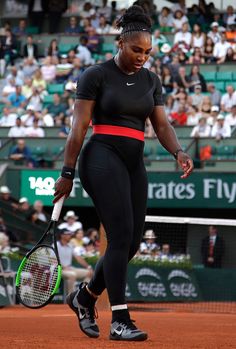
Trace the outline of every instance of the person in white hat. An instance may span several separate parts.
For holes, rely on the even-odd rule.
[[[215,44],[220,41],[221,37],[220,33],[219,32],[219,24],[217,22],[213,22],[210,27],[211,27],[211,29],[209,33],[206,35],[211,38],[214,43]]]
[[[141,241],[139,252],[140,250],[140,254],[147,255],[152,255],[152,256],[157,254],[160,248],[158,244],[155,242],[156,238],[156,236],[153,230],[147,230],[144,235],[143,237],[144,241],[142,243]]]
[[[222,139],[231,137],[231,128],[225,121],[225,119],[223,115],[221,114],[219,114],[216,119],[217,121],[212,128],[211,135],[211,136],[216,138],[216,140],[220,140]]]
[[[74,211],[70,210],[71,211],[67,211],[66,215],[62,218],[66,221],[62,223],[58,226],[58,229],[66,229],[74,233],[79,229],[83,229],[82,224],[79,220],[78,222],[78,215],[77,217]]]

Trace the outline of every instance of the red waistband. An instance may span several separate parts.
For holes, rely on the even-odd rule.
[[[123,136],[138,139],[136,140],[144,141],[144,133],[145,132],[134,129],[126,127],[121,126],[107,125],[93,125],[93,134],[102,134],[119,136]]]

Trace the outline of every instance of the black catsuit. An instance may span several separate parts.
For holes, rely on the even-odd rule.
[[[128,261],[134,256],[138,249],[141,241],[146,212],[147,190],[147,178],[143,160],[143,154],[144,142],[130,137],[113,135],[93,134],[81,152],[79,160],[79,175],[83,186],[92,199],[106,232],[108,245],[105,254],[97,264],[94,275],[88,286],[91,291],[99,295],[106,287],[108,292],[110,304],[115,305],[126,304],[125,293]],[[144,131],[146,117],[150,115],[155,105],[163,105],[161,84],[157,76],[145,68],[134,74],[128,75],[122,72],[112,59],[104,63],[90,67],[82,74],[77,87],[77,99],[96,100],[93,115],[93,125],[108,125],[121,126],[137,130]]]

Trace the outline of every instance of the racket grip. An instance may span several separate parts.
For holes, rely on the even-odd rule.
[[[62,197],[55,203],[52,214],[51,219],[53,221],[58,221],[64,201],[65,197],[64,196]]]

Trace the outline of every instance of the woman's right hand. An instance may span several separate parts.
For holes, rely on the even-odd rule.
[[[72,179],[68,179],[63,177],[59,177],[56,182],[55,185],[54,199],[53,201],[54,205],[61,197],[65,196],[66,199],[69,195],[72,189],[73,185],[73,181]]]

